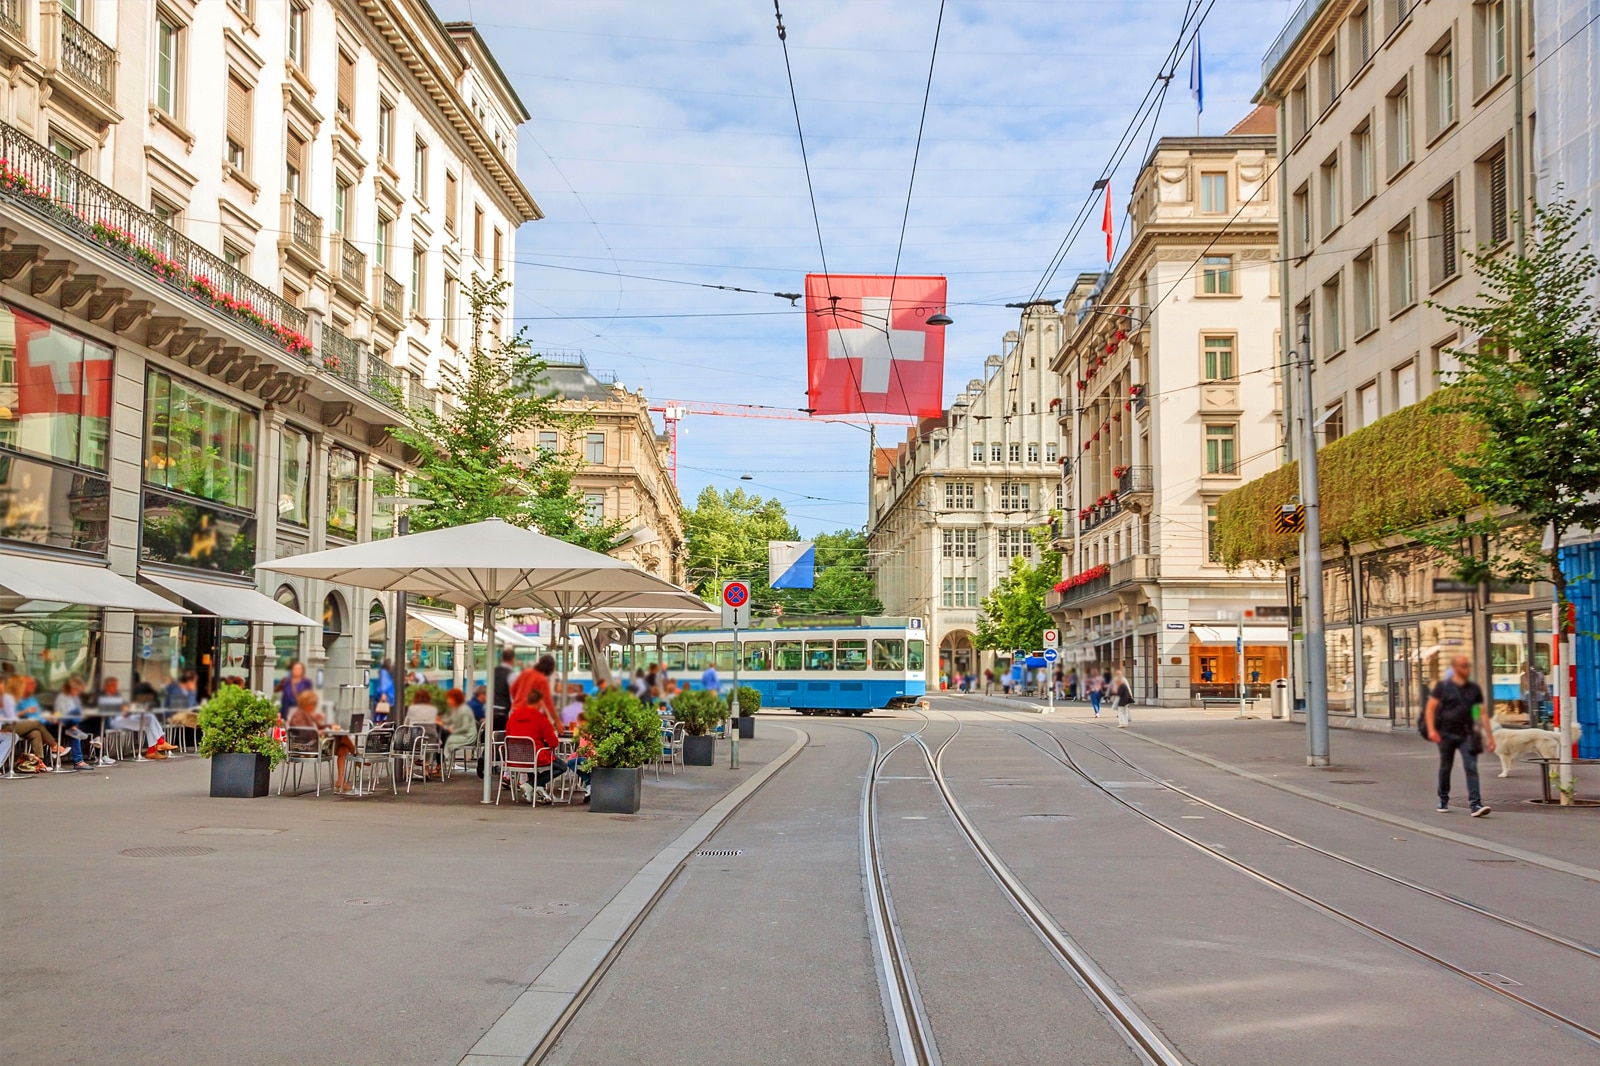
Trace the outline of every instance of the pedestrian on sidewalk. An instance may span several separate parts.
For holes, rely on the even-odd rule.
[[[1099,718],[1104,692],[1104,687],[1101,678],[1098,674],[1092,674],[1088,681],[1088,698],[1095,718]]]
[[[1425,720],[1428,739],[1438,746],[1440,757],[1438,776],[1438,813],[1448,813],[1454,755],[1459,751],[1465,774],[1471,817],[1487,816],[1492,809],[1482,803],[1476,757],[1486,750],[1492,753],[1496,748],[1488,716],[1484,714],[1484,697],[1481,688],[1470,679],[1471,661],[1467,655],[1458,655],[1453,659],[1452,672],[1434,686],[1425,709]]]
[[[1125,676],[1121,670],[1117,670],[1113,678],[1111,690],[1115,703],[1118,719],[1118,728],[1126,728],[1131,722],[1131,713],[1129,709],[1134,701],[1130,686]]]

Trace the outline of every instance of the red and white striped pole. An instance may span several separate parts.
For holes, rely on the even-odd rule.
[[[1563,619],[1559,601],[1553,608],[1552,680],[1557,730],[1560,736],[1559,785],[1562,805],[1571,805],[1574,797],[1573,768],[1577,745],[1573,724],[1576,714],[1577,674],[1575,660],[1575,611],[1570,605]]]

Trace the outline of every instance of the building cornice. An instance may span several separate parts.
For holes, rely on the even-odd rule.
[[[458,48],[423,0],[352,0],[379,33],[456,133],[475,155],[513,211],[518,222],[535,221],[545,216],[510,164],[475,121],[456,89],[456,80],[465,65]],[[435,56],[442,55],[453,57],[461,67],[454,71],[444,69]],[[418,43],[431,38],[432,49],[420,47]]]

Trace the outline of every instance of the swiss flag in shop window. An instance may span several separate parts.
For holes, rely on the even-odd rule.
[[[85,339],[79,335],[12,308],[0,308],[0,318],[12,318],[18,400],[16,416],[65,414],[109,417],[111,403],[112,351]]]
[[[808,407],[816,414],[861,413],[865,412],[934,417],[942,412],[942,376],[944,356],[944,327],[926,325],[927,318],[946,309],[947,279],[934,276],[807,275],[806,284],[808,375]]]

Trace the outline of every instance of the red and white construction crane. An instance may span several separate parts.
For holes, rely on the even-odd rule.
[[[675,400],[664,400],[650,406],[650,411],[662,414],[669,442],[669,470],[675,485],[678,480],[678,423],[689,415],[824,422],[889,424],[901,426],[916,425],[915,417],[879,414],[836,414],[814,415],[802,410],[752,404],[718,403]]]

